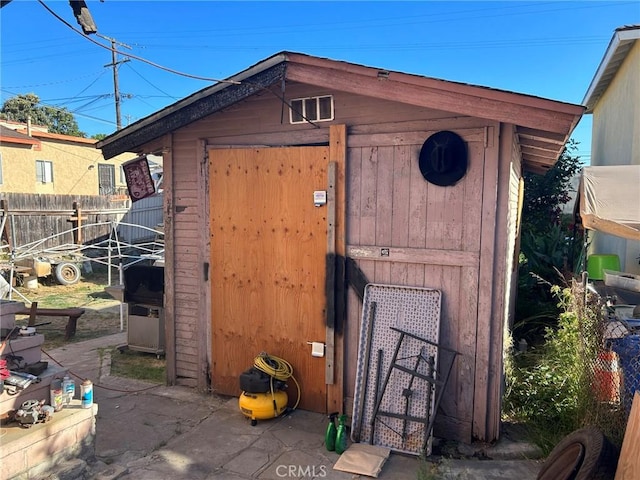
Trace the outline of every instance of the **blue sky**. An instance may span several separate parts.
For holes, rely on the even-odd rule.
[[[119,50],[178,72],[210,79],[224,79],[278,52],[287,50],[382,68],[518,92],[571,103],[581,103],[616,27],[640,23],[640,1],[509,1],[492,2],[432,1],[272,2],[156,1],[86,0],[100,35],[118,40]],[[108,40],[92,35],[104,48],[83,37],[34,0],[14,0],[0,10],[0,98],[2,102],[18,94],[37,93],[43,104],[67,108],[76,116],[81,130],[90,135],[115,131],[114,83]],[[136,121],[212,83],[160,69],[132,58],[118,65],[118,72],[123,126]],[[589,163],[591,116],[585,116],[572,136],[580,142],[578,154]],[[44,0],[44,4],[74,28],[80,30],[67,1]]]

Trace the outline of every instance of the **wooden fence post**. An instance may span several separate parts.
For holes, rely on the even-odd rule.
[[[87,218],[82,216],[81,211],[81,207],[79,202],[73,202],[74,216],[70,217],[67,221],[72,223],[74,231],[73,230],[74,243],[78,245],[82,244],[82,220]]]
[[[1,223],[0,236],[0,242],[4,239],[9,247],[9,252],[13,248],[11,240],[10,227],[8,220],[9,216],[8,209],[8,200],[2,199],[0,202],[0,206],[3,212]]]

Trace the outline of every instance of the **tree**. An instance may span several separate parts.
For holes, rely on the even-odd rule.
[[[525,184],[523,210],[523,231],[528,231],[535,234],[543,234],[548,231],[550,225],[560,225],[562,218],[562,207],[570,200],[571,180],[580,170],[581,166],[579,157],[570,154],[578,148],[575,140],[571,139],[565,147],[558,161],[545,175],[541,175],[525,172],[524,177]]]
[[[518,290],[515,316],[514,335],[518,338],[539,335],[546,327],[554,324],[557,320],[559,312],[556,300],[551,293],[550,285],[561,282],[572,274],[572,267],[582,247],[582,241],[575,230],[572,217],[568,218],[562,213],[563,207],[570,199],[571,187],[571,180],[581,169],[580,158],[572,154],[577,148],[577,142],[570,140],[564,149],[558,161],[544,176],[528,172],[524,174],[524,195],[522,219],[522,230],[519,263]]]
[[[85,133],[79,130],[79,127],[72,113],[65,108],[57,108],[41,105],[39,97],[32,93],[15,96],[5,101],[0,111],[0,118],[12,121],[26,123],[29,117],[34,124],[48,126],[49,132],[81,137],[86,137]]]

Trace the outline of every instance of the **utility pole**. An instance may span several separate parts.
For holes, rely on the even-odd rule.
[[[103,66],[113,68],[114,97],[115,101],[116,125],[119,131],[122,127],[120,102],[121,100],[119,88],[118,69],[118,65],[129,61],[128,57],[118,62],[116,46],[117,45],[130,49],[132,48],[125,44],[118,42],[114,39],[99,34],[95,34],[99,37],[111,42],[112,63]]]

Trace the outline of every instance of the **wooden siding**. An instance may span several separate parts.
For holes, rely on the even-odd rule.
[[[203,314],[199,282],[202,278],[203,264],[206,260],[202,253],[202,246],[199,233],[201,228],[206,228],[206,224],[200,223],[203,209],[199,201],[198,186],[199,165],[196,161],[199,157],[197,139],[179,142],[176,134],[171,140],[171,157],[175,159],[190,159],[190,161],[170,161],[166,155],[163,161],[166,177],[168,164],[171,164],[170,177],[171,190],[167,192],[165,184],[165,203],[169,218],[168,224],[164,230],[171,229],[171,251],[165,252],[172,257],[165,265],[173,265],[172,271],[164,274],[170,277],[174,329],[171,348],[174,350],[175,364],[172,368],[175,377],[169,379],[170,383],[191,385],[196,383],[200,366],[197,348],[199,337],[206,334],[198,329],[198,319]]]
[[[406,134],[401,137],[407,144],[398,145],[400,136],[373,132],[358,139],[349,138],[348,167],[347,255],[357,259],[360,267],[370,281],[376,283],[436,288],[444,292],[441,316],[441,343],[460,352],[442,406],[443,413],[437,429],[466,440],[471,440],[476,356],[476,338],[483,319],[487,324],[490,318],[478,319],[479,272],[482,232],[483,198],[485,170],[485,128],[460,130],[469,148],[469,170],[464,179],[453,187],[444,188],[428,184],[420,173],[417,160],[422,143],[433,131],[422,132],[421,137]],[[351,411],[354,392],[359,325],[361,311],[355,297],[350,295],[347,325],[347,411]],[[389,257],[380,257],[382,247],[389,248]]]
[[[393,102],[287,83],[286,98],[335,93],[336,121],[314,125],[289,125],[287,112],[275,96],[266,92],[174,133],[164,163],[167,171],[169,154],[172,158],[170,196],[165,192],[165,205],[173,230],[167,249],[175,268],[167,274],[173,287],[171,300],[175,325],[175,382],[206,388],[210,352],[202,352],[202,344],[210,333],[205,326],[211,310],[201,294],[210,247],[202,235],[208,228],[208,215],[202,199],[209,187],[202,181],[202,145],[224,147],[329,144],[329,124],[347,124],[346,209],[346,254],[354,257],[371,282],[437,288],[443,290],[442,343],[460,352],[445,397],[436,433],[469,442],[474,435],[484,439],[488,426],[501,413],[493,392],[501,380],[501,356],[504,295],[504,263],[506,243],[496,241],[496,236],[507,231],[498,224],[506,218],[506,193],[503,208],[498,203],[499,157],[499,124]],[[417,161],[421,145],[431,133],[446,129],[458,132],[469,145],[469,173],[456,186],[444,188],[427,184],[420,174]],[[361,304],[350,290],[344,334],[345,350],[344,367],[346,411],[350,411],[353,395]],[[380,247],[390,248],[390,257],[379,257]],[[151,151],[163,146],[156,142],[145,147]]]

